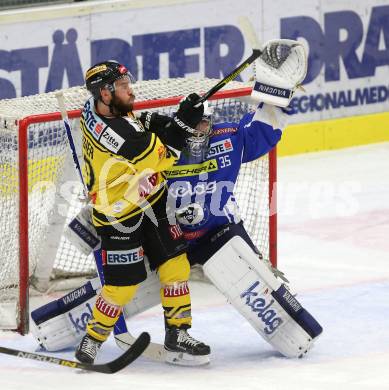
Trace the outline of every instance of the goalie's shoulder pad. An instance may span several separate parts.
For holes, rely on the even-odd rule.
[[[268,41],[265,45],[262,54],[256,61],[254,65],[255,77],[256,81],[253,88],[251,96],[256,100],[282,107],[287,107],[295,90],[302,82],[306,75],[308,61],[305,46],[300,42],[287,39],[277,39]]]

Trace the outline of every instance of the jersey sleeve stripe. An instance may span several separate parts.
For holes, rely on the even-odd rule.
[[[153,133],[151,133],[151,137],[149,145],[143,152],[139,154],[136,158],[129,160],[131,163],[135,165],[136,164],[143,160],[153,152],[155,148],[157,140],[157,136]]]

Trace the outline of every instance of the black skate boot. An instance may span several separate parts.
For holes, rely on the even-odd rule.
[[[75,355],[76,359],[83,363],[93,364],[99,350],[101,346],[102,342],[98,340],[87,334],[86,334],[81,341],[76,351]]]
[[[173,364],[193,366],[194,365],[201,365],[209,363],[210,351],[210,347],[207,345],[195,339],[188,334],[186,326],[180,328],[173,326],[171,326],[166,328],[165,343],[164,345],[167,352],[166,361]]]

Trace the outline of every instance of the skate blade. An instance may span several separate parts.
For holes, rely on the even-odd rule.
[[[189,366],[196,366],[205,365],[210,363],[210,355],[204,355],[200,356],[192,355],[182,352],[176,352],[166,351],[166,357],[165,361],[168,363],[176,365]]]

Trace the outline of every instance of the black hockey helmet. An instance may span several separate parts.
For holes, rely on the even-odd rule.
[[[85,77],[86,85],[87,90],[92,94],[95,99],[100,99],[100,88],[108,88],[111,92],[115,92],[114,82],[119,79],[128,76],[131,82],[134,83],[135,79],[125,66],[115,61],[110,60],[98,63],[93,66],[87,70]]]

